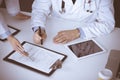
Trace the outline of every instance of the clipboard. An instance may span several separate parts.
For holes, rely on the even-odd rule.
[[[47,48],[40,46],[34,44],[26,41],[25,40],[22,44],[25,50],[25,51],[30,50],[32,51],[28,51],[29,55],[33,57],[35,61],[32,62],[32,61],[25,57],[24,57],[20,54],[15,51],[13,51],[10,53],[4,58],[3,59],[3,60],[14,64],[18,66],[21,66],[22,67],[30,70],[44,75],[49,76],[52,74],[54,74],[52,73],[58,69],[54,69],[50,68],[51,66],[55,64],[58,59],[62,62],[62,65],[64,61],[67,57],[68,56],[62,53],[57,52]],[[34,51],[39,51],[35,53],[34,52]],[[31,49],[32,48],[34,49]],[[43,59],[45,60],[42,60]]]
[[[19,33],[20,31],[20,30],[9,25],[8,26],[9,30],[11,31],[13,36]],[[6,39],[1,39],[0,37],[0,41],[6,41],[8,39],[4,38]]]

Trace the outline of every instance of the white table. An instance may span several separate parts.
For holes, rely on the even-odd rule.
[[[104,68],[107,62],[108,56],[111,49],[113,49],[120,50],[120,29],[118,28],[115,29],[112,33],[108,35],[95,38],[96,41],[107,50],[107,52],[100,55],[93,56],[88,58],[77,61],[72,57],[62,44],[54,44],[53,42],[53,38],[57,33],[59,31],[65,29],[71,29],[70,26],[74,26],[75,24],[77,25],[78,23],[73,22],[55,18],[48,18],[46,31],[48,36],[43,46],[50,49],[66,54],[68,56],[66,60],[64,61],[63,66],[62,68],[57,70],[50,76],[49,77],[29,70],[12,64],[4,61],[2,60],[8,53],[12,51],[12,48],[8,42],[1,42],[0,40],[0,78],[2,80],[1,77],[2,77],[6,78],[4,80],[97,80],[98,76],[98,72]],[[3,12],[5,15],[6,20],[8,24],[14,26],[22,31],[18,34],[16,36],[19,40],[21,42],[26,41],[33,42],[32,40],[33,32],[31,29],[30,20],[23,21],[19,20],[17,20],[5,13],[7,12],[3,10]],[[80,39],[76,39],[78,40],[73,40],[76,41],[80,41]]]

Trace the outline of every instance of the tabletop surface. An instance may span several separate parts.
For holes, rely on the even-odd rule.
[[[11,46],[8,41],[2,42],[1,40],[0,43],[0,76],[1,80],[97,80],[98,76],[98,72],[103,69],[104,69],[107,62],[108,57],[109,53],[112,49],[119,50],[120,50],[120,30],[119,28],[115,28],[115,30],[111,33],[109,35],[101,36],[93,39],[95,40],[102,46],[105,48],[106,52],[102,54],[90,57],[84,59],[78,60],[75,58],[68,52],[63,44],[57,44],[53,43],[53,38],[57,33],[58,32],[62,30],[71,29],[76,28],[74,27],[70,27],[78,24],[77,22],[69,21],[61,19],[50,17],[49,17],[47,21],[46,27],[47,37],[46,41],[44,43],[43,47],[44,47],[60,52],[65,54],[68,56],[66,60],[64,62],[62,68],[57,70],[50,76],[49,77],[35,72],[29,70],[22,67],[17,66],[7,62],[3,61],[3,58],[7,55],[13,50]],[[5,10],[1,10],[4,14],[7,24],[8,24],[16,28],[20,29],[20,32],[15,36],[20,42],[27,41],[34,43],[33,42],[32,37],[33,39],[33,32],[31,28],[30,19],[28,20],[19,20],[15,19],[11,16],[8,15]],[[82,40],[81,39],[77,39],[71,42],[70,43],[74,42],[78,42]],[[5,79],[2,79],[3,78]]]

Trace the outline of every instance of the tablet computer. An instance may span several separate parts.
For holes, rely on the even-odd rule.
[[[68,50],[71,55],[72,53],[72,56],[78,59],[80,59],[95,55],[103,53],[106,51],[98,42],[92,39],[90,40],[84,40],[80,42],[78,42],[67,44],[65,45]]]

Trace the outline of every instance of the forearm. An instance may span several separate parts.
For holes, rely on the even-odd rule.
[[[80,34],[82,35],[80,36],[84,36],[81,38],[88,38],[95,37],[108,34],[114,29],[114,24],[102,23],[95,22],[93,23],[89,23],[85,25],[85,27],[80,28],[80,31],[84,32]]]
[[[7,38],[8,41],[10,42],[14,37],[11,35],[10,34]]]
[[[50,0],[46,0],[42,1],[43,0],[39,1],[41,0],[36,0],[33,2],[32,9],[32,15],[31,19],[32,27],[39,27],[37,26],[45,27],[46,22],[46,18],[49,14],[50,12],[50,8],[51,4]]]
[[[11,36],[11,33],[9,29],[8,28],[7,24],[5,22],[4,18],[0,12],[0,38],[3,39],[7,38],[10,34]]]

